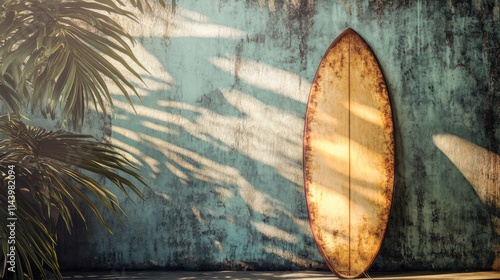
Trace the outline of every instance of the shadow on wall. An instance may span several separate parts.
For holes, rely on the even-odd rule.
[[[67,267],[107,268],[112,267],[138,268],[197,269],[213,270],[222,269],[324,269],[310,232],[302,187],[302,142],[303,116],[310,83],[294,72],[275,67],[260,60],[246,58],[252,50],[245,50],[246,33],[236,28],[215,24],[205,15],[176,6],[174,11],[155,11],[153,16],[144,16],[140,24],[124,23],[139,40],[134,51],[150,72],[140,72],[146,84],[136,83],[142,102],[132,109],[116,88],[114,93],[115,117],[112,124],[110,141],[136,157],[135,161],[148,176],[154,192],[148,193],[146,201],[134,204],[122,197],[121,202],[129,217],[126,230],[114,232],[112,237],[98,228],[90,228],[79,245],[83,254],[77,254],[79,260],[63,260]],[[84,252],[83,248],[93,248],[91,252]]]
[[[138,163],[153,171],[151,175],[156,196],[167,201],[151,205],[159,210],[166,204],[173,204],[164,208],[163,218],[169,226],[164,233],[154,234],[151,238],[176,242],[160,248],[175,248],[182,254],[206,258],[201,252],[207,252],[206,245],[223,255],[227,254],[227,261],[249,257],[253,252],[237,252],[240,244],[246,244],[252,239],[263,246],[265,252],[278,255],[300,266],[307,265],[307,258],[302,259],[290,250],[279,249],[305,242],[303,234],[307,234],[307,221],[295,209],[301,201],[292,201],[300,195],[300,158],[294,158],[294,154],[300,155],[299,137],[294,137],[292,126],[298,122],[297,117],[289,115],[238,90],[222,89],[211,94],[209,103],[229,103],[220,108],[237,111],[238,116],[223,115],[202,107],[176,101],[155,99],[156,106],[136,106],[140,126],[133,127],[130,120],[119,114],[113,124],[113,143],[124,148],[142,160]],[[123,102],[116,102],[117,107],[126,111],[131,109]],[[268,183],[275,184],[275,188],[269,188]],[[195,244],[178,244],[177,241],[191,243]],[[149,213],[154,216],[159,213]],[[256,258],[260,252],[255,252]]]
[[[170,268],[199,269],[237,268],[242,269],[311,269],[324,268],[310,232],[303,191],[302,154],[302,135],[305,104],[311,84],[299,75],[264,62],[249,46],[245,33],[235,28],[211,24],[206,16],[177,7],[176,16],[181,20],[169,19],[175,27],[164,32],[169,32],[168,43],[162,34],[139,39],[142,44],[136,47],[153,75],[142,73],[148,87],[140,90],[143,104],[135,107],[137,115],[119,95],[115,95],[117,111],[112,130],[112,142],[130,152],[139,159],[137,163],[149,170],[155,192],[146,203],[152,208],[139,213],[152,223],[140,227],[153,227],[156,231],[130,245],[134,256],[121,259],[110,257],[110,261],[124,264],[150,258],[160,265]],[[350,113],[357,122],[374,129],[381,125],[381,117],[373,113],[374,109],[361,102],[353,104],[352,112],[343,103],[338,109]],[[374,178],[364,178],[360,175],[355,181],[361,199],[375,203],[370,193]],[[380,151],[372,151],[365,139],[356,139],[355,144],[369,157],[378,159]],[[145,236],[144,232],[129,232],[130,236]],[[338,172],[345,182],[346,173]],[[147,244],[148,239],[155,245]]]
[[[304,213],[304,204],[296,198],[302,198],[301,179],[301,118],[296,114],[263,102],[264,96],[255,96],[241,89],[219,87],[206,91],[193,102],[185,102],[160,97],[166,92],[152,91],[142,97],[144,104],[136,107],[137,116],[124,101],[116,101],[117,114],[113,124],[113,143],[125,149],[141,160],[137,163],[150,170],[156,199],[146,202],[156,209],[149,213],[149,218],[155,219],[150,226],[158,229],[148,237],[160,243],[152,249],[159,254],[175,251],[172,260],[182,267],[191,268],[189,264],[209,266],[241,259],[250,259],[257,263],[262,254],[275,255],[299,267],[319,267],[319,263],[309,261],[311,252],[294,252],[293,246],[302,246],[309,241],[308,223]],[[261,68],[260,75],[278,78],[276,84],[267,81],[265,85],[254,83],[249,85],[259,88],[267,86],[287,89],[287,83],[279,84],[288,79],[293,84],[305,83],[299,77],[257,62],[239,60],[239,77],[243,80],[253,79],[245,69],[248,64],[258,64]],[[230,58],[212,58],[205,63],[211,63],[222,70],[236,63]],[[298,102],[277,92],[274,97],[281,104]],[[170,81],[173,85],[174,92],[177,81]],[[182,70],[184,79],[189,75]],[[190,77],[193,84],[197,77]],[[160,230],[165,222],[168,226]]]
[[[239,269],[326,269],[311,235],[302,185],[302,135],[306,102],[312,77],[325,50],[347,21],[343,16],[351,1],[337,10],[338,18],[331,18],[332,6],[328,1],[243,1],[221,2],[217,5],[203,1],[195,2],[188,10],[189,1],[139,16],[138,23],[119,20],[139,41],[133,50],[150,72],[140,72],[147,86],[136,82],[143,104],[135,103],[136,114],[119,94],[114,95],[116,108],[111,127],[111,141],[137,157],[142,173],[149,178],[154,191],[148,192],[146,200],[133,202],[119,197],[129,217],[125,221],[127,228],[110,218],[110,225],[115,229],[112,237],[95,221],[89,221],[88,229],[76,228],[72,237],[61,240],[64,246],[61,263],[64,268],[136,269],[155,268],[200,270]],[[396,176],[393,222],[389,224],[378,269],[400,268],[425,269],[438,262],[436,269],[455,269],[484,264],[484,244],[490,239],[488,230],[474,245],[471,241],[477,233],[477,213],[466,214],[477,206],[457,195],[435,197],[442,189],[433,176],[425,174],[424,157],[431,152],[432,143],[420,143],[426,131],[418,127],[415,120],[404,119],[405,109],[415,106],[410,112],[419,118],[426,103],[420,106],[420,99],[435,96],[408,94],[416,99],[405,100],[398,96],[415,88],[395,88],[397,118],[408,121],[404,127],[395,127],[407,139],[414,137],[416,141],[400,145],[397,163],[408,162],[407,170],[417,170],[413,177],[402,171]],[[405,78],[397,70],[401,59],[416,55],[394,54],[395,68],[386,74],[388,81]],[[370,121],[363,103],[351,111],[362,121]],[[404,23],[397,34],[409,39]],[[422,78],[413,77],[410,85],[423,83]],[[462,212],[454,210],[461,203],[465,204]],[[308,16],[315,16],[312,30]],[[306,14],[298,2],[307,4]],[[468,224],[467,230],[463,232],[461,222]],[[433,64],[427,69],[442,69]],[[465,186],[460,188],[460,194],[466,193]],[[365,186],[366,182],[360,179],[359,184]],[[412,64],[408,68],[419,70]],[[445,240],[436,237],[451,237]]]
[[[433,141],[438,148],[445,154],[464,176],[474,189],[479,198],[484,202],[487,207],[490,214],[493,231],[497,237],[494,250],[496,255],[492,268],[495,270],[500,270],[500,178],[500,155],[496,154],[459,137],[451,134],[437,134],[433,136]]]

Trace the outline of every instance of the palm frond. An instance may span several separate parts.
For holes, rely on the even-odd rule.
[[[23,195],[20,189],[16,194],[16,199],[15,224],[15,244],[9,244],[8,236],[10,236],[7,225],[9,214],[6,207],[0,207],[0,234],[2,237],[0,240],[2,251],[0,255],[0,278],[6,275],[8,267],[12,265],[7,262],[10,249],[11,246],[15,246],[16,261],[15,262],[15,273],[9,272],[10,275],[14,275],[16,279],[35,279],[33,273],[34,268],[44,276],[44,265],[53,271],[57,279],[63,279],[59,271],[59,266],[55,248],[56,243],[45,223],[46,219],[40,209],[31,204]],[[7,183],[4,179],[6,174],[2,171],[2,191],[0,195],[1,206],[7,205],[7,192],[5,191]],[[0,170],[7,170],[7,166],[0,164]],[[22,186],[21,181],[18,181],[16,176],[16,184],[20,187]],[[26,274],[29,278],[25,277]]]
[[[147,10],[152,10],[152,8],[149,0],[128,0],[129,3],[134,7],[138,8],[140,12],[143,12]],[[167,1],[165,0],[156,0],[152,2],[154,2],[159,4],[164,8],[166,7],[167,3]],[[124,3],[119,0],[116,1],[123,5],[123,4]]]
[[[21,105],[26,102],[29,96],[28,88],[26,84],[20,85],[17,82],[21,74],[21,68],[19,64],[12,63],[9,68],[7,68],[5,73],[0,77],[0,109],[9,114],[13,113],[17,116],[21,116]]]
[[[1,108],[6,108],[6,109],[9,113],[12,112],[18,115],[19,115],[20,111],[19,103],[20,101],[18,94],[14,87],[6,80],[10,77],[4,77],[4,79],[0,79],[0,102],[2,106]]]
[[[0,26],[5,30],[0,36],[0,52],[1,56],[0,75],[4,75],[11,64],[22,62],[24,67],[18,83],[32,82],[33,92],[31,103],[32,110],[39,109],[45,114],[54,115],[57,108],[61,108],[62,121],[71,119],[75,128],[82,123],[85,112],[84,107],[91,101],[100,111],[105,111],[104,101],[112,102],[108,87],[103,78],[107,77],[119,88],[132,107],[132,101],[129,92],[134,94],[140,99],[135,88],[122,72],[127,71],[141,81],[143,81],[133,66],[128,63],[125,57],[129,58],[137,65],[144,68],[135,56],[129,45],[134,43],[134,39],[121,26],[111,19],[110,15],[118,15],[135,19],[133,14],[111,1],[57,0],[27,0],[23,1],[7,1],[0,11]],[[120,65],[118,69],[112,61]],[[138,5],[139,0],[134,2]]]
[[[77,170],[80,169],[95,175],[103,176],[114,184],[130,199],[130,191],[143,198],[141,191],[129,178],[133,178],[141,184],[147,187],[145,179],[137,173],[134,165],[123,155],[124,151],[108,143],[99,142],[90,135],[76,134],[64,131],[50,131],[37,127],[30,127],[15,119],[8,120],[1,116],[0,121],[0,132],[5,138],[0,141],[0,163],[5,164],[17,164],[22,169],[19,173],[29,178],[30,184],[33,188],[29,190],[35,201],[39,201],[58,209],[69,230],[71,225],[71,217],[66,201],[81,214],[76,198],[83,200],[92,210],[103,224],[109,229],[97,205],[87,193],[93,194],[105,207],[109,209],[120,219],[120,215],[124,213],[115,194],[90,176]]]
[[[13,117],[1,116],[0,121],[0,174],[3,179],[8,177],[6,172],[10,166],[15,166],[16,198],[18,223],[16,227],[16,277],[21,280],[26,272],[32,279],[33,273],[32,265],[43,274],[45,266],[53,270],[57,279],[61,279],[55,248],[55,226],[58,216],[65,223],[67,230],[71,232],[73,218],[71,212],[73,208],[85,222],[82,207],[82,203],[91,209],[104,226],[111,232],[98,206],[100,204],[112,211],[119,220],[125,214],[116,195],[89,174],[101,176],[112,182],[128,197],[130,191],[143,198],[141,191],[131,180],[132,178],[148,188],[145,179],[137,173],[132,163],[123,155],[124,151],[110,144],[99,142],[90,135],[78,134],[62,131],[50,131],[37,127],[30,127]],[[0,207],[0,242],[2,249],[0,260],[0,278],[7,268],[8,236],[6,221],[9,216],[5,207]],[[0,196],[1,205],[7,205],[7,181],[2,179],[2,190]]]
[[[61,112],[61,121],[71,120],[75,129],[83,122],[86,106],[92,103],[97,111],[105,111],[106,103],[113,105],[107,80],[116,85],[131,105],[133,94],[139,97],[125,71],[142,81],[134,66],[143,67],[134,55],[130,46],[135,40],[120,25],[111,19],[115,15],[135,19],[134,15],[125,9],[124,2],[119,0],[1,0],[0,5],[0,105],[15,116],[0,116],[0,176],[4,179],[9,166],[13,165],[16,169],[16,183],[19,187],[16,199],[18,223],[16,230],[16,249],[19,255],[16,259],[16,279],[25,279],[26,274],[33,280],[33,271],[37,270],[44,275],[44,267],[53,270],[57,279],[62,279],[54,247],[56,243],[55,222],[59,217],[71,232],[73,209],[85,220],[82,209],[82,203],[90,208],[105,227],[110,230],[98,205],[102,205],[112,211],[119,220],[124,213],[116,195],[96,180],[96,175],[111,181],[128,197],[130,192],[144,198],[134,181],[147,187],[144,178],[139,175],[134,165],[123,156],[124,152],[111,144],[99,142],[91,136],[60,131],[48,131],[41,128],[28,126],[18,120],[24,104],[29,104],[32,110],[40,110],[44,116],[55,117],[56,112]],[[0,279],[5,272],[8,251],[7,228],[5,223],[9,214],[5,207],[0,207]],[[152,9],[151,3],[155,2],[166,8],[166,0],[126,0],[142,12]],[[7,205],[6,191],[1,191],[0,196],[1,205]],[[2,189],[6,189],[7,181],[2,179]]]

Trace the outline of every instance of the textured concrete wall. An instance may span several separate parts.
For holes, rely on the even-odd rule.
[[[143,103],[136,102],[137,115],[118,94],[109,134],[113,142],[136,156],[154,191],[146,191],[147,201],[120,199],[128,215],[125,228],[109,216],[115,234],[109,235],[96,220],[90,220],[87,228],[78,226],[72,236],[60,236],[60,263],[66,268],[86,268],[249,269],[326,269],[310,234],[302,183],[302,130],[309,87],[322,56],[331,42],[347,27],[355,29],[373,49],[385,74],[394,111],[396,138],[396,178],[393,207],[385,241],[374,266],[377,270],[484,269],[493,268],[500,242],[499,185],[500,155],[500,55],[500,5],[494,0],[465,4],[458,1],[337,1],[317,0],[172,1],[170,8],[139,16],[139,23],[124,22],[138,41],[135,51],[150,73],[143,72],[146,87],[138,82]],[[109,119],[103,127],[109,128]]]

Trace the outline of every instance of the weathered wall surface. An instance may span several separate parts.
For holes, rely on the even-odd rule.
[[[137,40],[136,53],[149,71],[143,74],[145,85],[138,83],[143,103],[136,102],[137,115],[120,96],[116,95],[116,107],[109,134],[113,142],[136,156],[154,191],[145,190],[146,201],[121,199],[128,216],[123,227],[109,215],[114,234],[110,236],[95,219],[74,230],[73,236],[60,236],[60,260],[63,268],[87,268],[245,269],[325,269],[310,232],[302,186],[302,130],[309,87],[322,56],[331,42],[347,27],[355,29],[373,49],[385,74],[393,107],[396,133],[396,177],[393,207],[384,243],[373,269],[380,270],[480,269],[499,268],[500,220],[499,206],[500,136],[500,4],[496,1],[474,1],[473,5],[458,1],[364,1],[288,0],[190,1],[171,1],[170,8],[139,16],[139,23],[126,23]]]

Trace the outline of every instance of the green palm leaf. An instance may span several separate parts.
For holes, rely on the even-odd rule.
[[[9,165],[16,165],[16,181],[19,186],[23,186],[23,194],[15,198],[32,206],[22,210],[28,212],[32,210],[40,214],[32,217],[34,223],[39,223],[45,226],[49,237],[53,236],[54,212],[62,219],[70,232],[72,224],[71,208],[75,210],[85,222],[81,207],[81,202],[90,208],[105,227],[111,232],[98,206],[97,202],[112,211],[119,220],[124,213],[115,194],[97,181],[92,174],[104,177],[113,183],[129,198],[130,191],[143,199],[143,194],[131,179],[147,187],[145,179],[137,173],[132,163],[123,155],[124,151],[110,144],[97,141],[92,136],[61,131],[48,131],[38,127],[31,127],[26,125],[14,118],[9,119],[0,116],[0,170],[4,178]],[[39,243],[29,243],[36,241],[28,238],[31,233],[26,227],[26,239],[19,240],[26,250],[35,250],[26,254],[26,260],[31,260],[35,257],[41,264],[48,263],[40,257],[49,258],[56,264],[58,259],[45,253],[55,245],[53,240],[45,236],[43,247],[37,248]],[[57,266],[50,265],[51,269],[59,270]],[[43,238],[36,236],[32,238]],[[19,225],[23,227],[29,225]]]
[[[133,14],[125,10],[112,1],[39,0],[9,1],[0,6],[0,28],[4,28],[0,38],[0,51],[1,57],[0,74],[3,75],[12,64],[23,63],[23,72],[20,78],[20,83],[31,80],[33,89],[31,104],[32,110],[40,109],[44,115],[49,114],[53,116],[58,108],[62,108],[62,121],[72,119],[74,129],[84,121],[84,106],[90,101],[101,111],[105,111],[104,100],[112,104],[108,86],[102,77],[107,77],[117,86],[132,106],[131,93],[139,97],[133,85],[124,74],[124,70],[130,73],[140,81],[143,81],[137,71],[124,58],[129,57],[136,65],[143,67],[134,55],[129,45],[134,43],[134,39],[118,24],[112,20],[110,15],[119,15],[134,19]],[[134,6],[141,7],[146,2],[140,1],[130,1]],[[95,87],[88,87],[92,83],[97,83]]]
[[[120,221],[124,214],[116,195],[97,181],[94,176],[104,177],[116,185],[128,198],[130,191],[142,198],[142,193],[134,182],[145,185],[145,180],[117,147],[98,141],[89,135],[75,134],[63,131],[48,131],[41,128],[27,126],[18,120],[24,104],[29,104],[32,110],[40,110],[43,115],[55,118],[56,112],[60,112],[61,121],[71,120],[75,130],[83,122],[86,106],[92,103],[97,111],[105,112],[106,103],[113,104],[108,83],[115,84],[132,106],[132,95],[139,97],[126,72],[143,81],[133,66],[142,66],[133,53],[129,45],[134,43],[134,39],[117,23],[110,18],[116,15],[134,19],[134,15],[125,9],[124,0],[1,0],[0,5],[0,101],[1,109],[15,116],[0,117],[0,177],[5,178],[9,165],[16,165],[16,183],[19,187],[19,193],[16,197],[18,224],[16,236],[18,279],[25,279],[25,273],[32,279],[34,267],[43,274],[45,266],[54,271],[57,279],[62,279],[54,248],[56,244],[54,225],[59,218],[64,222],[68,230],[72,229],[72,210],[85,219],[80,205],[87,205],[107,229],[110,230],[98,206],[102,205],[111,210]],[[6,223],[8,215],[4,206],[0,208],[0,241],[2,254],[0,254],[0,279],[4,276],[8,250]],[[142,12],[152,9],[151,3],[155,2],[166,8],[166,0],[127,0],[128,3]],[[1,205],[6,205],[7,199],[3,190],[0,194]],[[7,185],[4,179],[2,185],[4,191]],[[131,59],[132,65],[127,62],[126,58]]]
[[[40,210],[32,205],[20,192],[16,198],[17,209],[15,212],[17,217],[15,230],[16,276],[17,279],[26,279],[25,274],[30,278],[34,280],[32,264],[44,276],[44,265],[54,271],[55,275],[58,279],[62,279],[59,269],[57,256],[55,253],[55,241],[45,223],[46,218]],[[8,237],[10,234],[7,227],[7,218],[10,217],[6,207],[1,207],[0,212],[0,241],[2,251],[0,255],[0,262],[2,265],[0,268],[0,279],[6,275],[7,264],[5,261],[9,252],[9,247],[13,245],[8,243]],[[7,205],[7,192],[3,191],[0,194],[1,206]],[[16,179],[17,185],[21,186],[21,182]],[[4,187],[7,182],[3,181]]]
[[[152,8],[148,0],[128,0],[129,3],[133,6],[137,8],[142,12],[146,11],[144,10],[146,9],[151,10]],[[166,0],[157,0],[153,2],[159,3],[164,9],[167,5]],[[119,0],[116,1],[123,5],[123,3]],[[102,1],[104,0],[100,0]]]
[[[17,80],[18,82],[21,72],[20,65],[14,63],[10,65],[10,66],[0,78],[0,109],[2,109],[9,114],[13,113],[18,116],[21,116],[21,109],[20,105],[26,101],[29,95],[28,91],[28,87],[25,85],[18,85]]]
[[[40,189],[31,191],[38,195],[37,199],[42,200],[51,199],[52,195],[68,197],[72,193],[83,199],[88,199],[80,190],[80,186],[89,191],[119,217],[119,211],[114,211],[117,209],[121,211],[118,200],[114,194],[91,177],[83,172],[76,171],[76,168],[101,176],[112,182],[129,198],[130,191],[143,198],[141,191],[129,178],[133,178],[142,185],[147,186],[144,178],[138,174],[134,165],[122,154],[126,152],[111,144],[97,141],[91,135],[78,134],[62,131],[50,131],[37,127],[30,127],[15,119],[6,120],[4,116],[0,120],[0,132],[5,138],[0,141],[0,164],[17,164],[24,169],[22,173],[28,175],[35,184],[40,186]],[[49,194],[43,192],[48,189]],[[99,212],[95,211],[99,217]],[[105,224],[104,220],[100,220]]]

